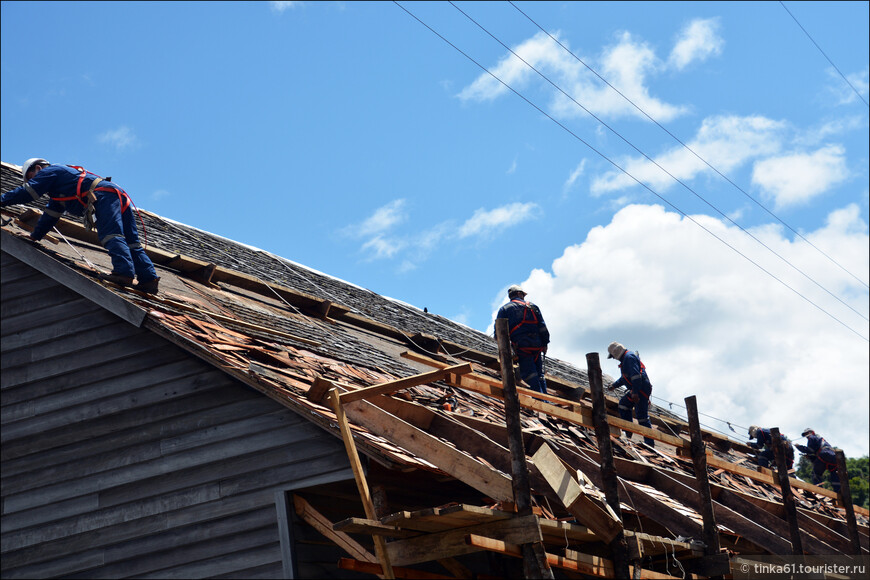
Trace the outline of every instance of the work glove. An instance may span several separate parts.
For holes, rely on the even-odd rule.
[[[639,402],[640,396],[638,393],[631,393],[631,394],[629,397],[630,400],[635,403]]]

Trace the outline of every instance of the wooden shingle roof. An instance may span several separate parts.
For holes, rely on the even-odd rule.
[[[3,250],[26,262],[49,261],[94,301],[190,352],[340,438],[340,422],[326,395],[330,389],[351,392],[445,368],[471,367],[427,382],[347,405],[347,415],[357,450],[394,473],[424,473],[434,481],[456,480],[478,491],[478,505],[460,504],[395,512],[376,521],[353,518],[333,522],[333,533],[389,535],[398,555],[400,538],[442,533],[472,525],[494,530],[512,512],[511,470],[497,344],[486,334],[273,255],[141,210],[149,252],[161,278],[160,294],[153,296],[97,281],[96,272],[110,270],[108,256],[79,222],[64,218],[50,239],[34,247],[23,239],[38,217],[39,205],[6,209],[3,218],[17,218],[2,229]],[[654,421],[656,449],[619,436],[623,427],[643,434],[643,427],[621,424],[615,411],[616,397],[607,402],[616,466],[622,485],[620,504],[624,529],[637,539],[647,559],[646,573],[654,576],[664,539],[670,542],[672,553],[689,567],[699,556],[697,544],[703,522],[697,504],[687,423],[661,408]],[[744,443],[705,431],[711,487],[722,545],[732,554],[790,554],[789,531],[775,474],[756,467]],[[548,359],[549,398],[520,388],[520,417],[528,456],[551,449],[593,507],[606,511],[599,468],[600,458],[592,421],[588,371],[561,360]],[[561,555],[585,573],[609,574],[599,554],[606,523],[578,520],[533,461],[531,482],[547,553],[560,553],[559,539],[571,535],[590,549]],[[851,549],[844,511],[833,493],[793,479],[807,554],[849,554]],[[20,184],[20,170],[3,162],[2,191]],[[865,554],[868,546],[867,512],[858,508],[860,538]],[[410,566],[415,562],[408,554],[395,560]]]

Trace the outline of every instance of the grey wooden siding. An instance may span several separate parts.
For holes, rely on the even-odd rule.
[[[276,491],[348,476],[348,462],[341,442],[275,402],[152,333],[129,324],[2,251],[0,352],[2,397],[2,530],[0,552],[3,578],[44,577],[119,578],[280,577],[284,575],[275,501]]]

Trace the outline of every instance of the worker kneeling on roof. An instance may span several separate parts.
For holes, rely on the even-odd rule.
[[[624,385],[628,389],[619,401],[618,409],[621,419],[632,423],[632,409],[636,415],[638,423],[642,426],[653,428],[649,416],[649,401],[651,394],[652,386],[638,352],[630,352],[621,344],[613,341],[608,347],[608,359],[616,359],[619,363],[621,376],[608,387],[609,391]],[[648,446],[654,446],[655,441],[645,436],[644,441]],[[632,436],[631,432],[625,431],[626,436],[629,440]]]
[[[839,493],[841,484],[838,472],[836,454],[833,447],[822,437],[810,428],[806,428],[802,433],[802,437],[807,437],[807,446],[796,445],[797,449],[809,459],[812,463],[813,470],[812,475],[812,483],[816,485],[822,483],[825,470],[830,472],[829,480],[833,487],[833,491]]]
[[[547,350],[547,346],[550,341],[550,335],[538,306],[525,300],[526,294],[519,285],[511,285],[508,290],[509,302],[500,308],[496,318],[504,318],[508,320],[511,345],[518,359],[521,378],[531,389],[546,395],[547,391],[543,368],[543,360]]]
[[[30,158],[22,167],[23,185],[2,195],[0,206],[16,205],[38,200],[46,194],[50,197],[44,213],[38,221],[30,236],[33,241],[38,241],[52,229],[64,213],[84,217],[89,230],[95,223],[100,243],[106,248],[112,260],[112,273],[100,277],[123,286],[133,286],[134,275],[139,280],[135,288],[146,293],[157,293],[159,279],[153,264],[140,243],[130,199],[126,192],[108,179],[104,179],[80,167],[52,164],[41,158]]]
[[[749,439],[755,439],[755,442],[750,441],[748,445],[759,451],[756,455],[758,465],[762,467],[768,467],[775,462],[775,457],[771,430],[767,428],[761,428],[754,425],[749,427],[748,431]],[[784,434],[780,434],[781,438],[787,443],[786,450],[786,457],[787,469],[792,469],[794,460],[794,449],[790,440]]]

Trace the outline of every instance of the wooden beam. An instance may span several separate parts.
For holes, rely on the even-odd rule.
[[[563,507],[576,518],[578,522],[586,526],[604,541],[608,543],[614,539],[623,529],[621,520],[606,503],[603,509],[585,493],[583,489],[572,477],[559,458],[545,442],[532,457],[533,462],[562,503]]]
[[[616,578],[612,561],[596,556],[585,554],[572,550],[566,550],[566,556],[561,556],[550,553],[545,554],[550,567],[558,568],[579,573],[585,575],[609,578]],[[505,542],[471,534],[465,539],[469,544],[480,549],[517,557],[521,557],[521,551],[519,546]],[[634,568],[632,576],[626,578],[655,579],[676,579],[676,577],[640,568]]]
[[[498,398],[503,398],[503,385],[501,381],[488,376],[473,373],[468,375],[470,379],[468,388],[459,383],[450,386],[464,388],[485,394],[492,394],[486,387],[493,387]],[[541,393],[517,386],[519,393],[533,394],[540,401],[546,401],[575,408],[581,407],[586,409],[587,414],[591,413],[585,404],[554,395]],[[448,364],[411,351],[404,351],[401,356],[408,359],[437,368],[447,368]]]
[[[701,537],[702,529],[695,521],[658,499],[630,481],[626,480],[624,473],[619,482],[620,487],[627,495],[626,503],[630,505],[639,513],[669,529],[672,533],[688,537]],[[599,464],[588,456],[595,454],[587,452],[580,453],[566,446],[561,446],[554,451],[570,466],[583,472],[599,490],[603,488],[603,483]],[[619,469],[624,472],[622,465],[627,467],[636,466],[642,470],[650,467],[622,460]]]
[[[380,535],[385,537],[406,538],[415,537],[421,533],[410,530],[401,529],[394,526],[388,525],[376,520],[354,517],[350,517],[333,524],[333,530],[348,533],[354,533],[370,535]]]
[[[786,556],[792,552],[792,546],[788,539],[789,529],[785,520],[752,503],[738,493],[728,489],[714,486],[711,490],[715,498],[715,506],[723,524],[744,537],[751,542],[773,554]],[[835,549],[802,530],[802,542],[805,548],[812,553],[835,553]],[[735,523],[731,520],[738,520],[737,515],[730,518],[721,514],[727,513],[720,508],[726,508],[747,521]]]
[[[465,543],[465,537],[470,534],[474,534],[515,544],[539,543],[543,540],[537,521],[537,515],[509,518],[504,520],[423,535],[413,538],[393,541],[387,545],[391,562],[399,566],[404,566],[472,553],[480,550]]]
[[[460,375],[470,373],[472,368],[470,363],[464,363],[429,372],[411,376],[348,392],[343,393],[339,396],[342,404],[369,398],[379,395],[391,394],[400,390],[441,380],[452,374]]]
[[[718,529],[713,508],[707,470],[706,453],[706,446],[702,439],[696,398],[694,395],[684,399],[686,405],[691,441],[690,445],[695,477],[697,496],[696,507],[701,515],[703,523],[703,540],[705,544],[705,555],[713,555],[719,553],[720,547]]]
[[[542,404],[541,398],[561,404],[571,405],[572,402],[558,397],[543,395],[527,389],[518,388],[521,406],[544,413],[589,428],[594,428],[591,419],[591,414],[585,407],[578,413],[555,406]],[[677,437],[627,421],[608,415],[607,422],[615,435],[621,430],[637,434],[689,451],[691,443],[681,437]],[[744,476],[759,482],[777,486],[777,481],[773,472],[767,468],[749,469],[716,457],[708,449],[707,454],[707,463],[709,467]],[[458,383],[447,382],[452,386],[503,399],[503,391],[497,381],[489,377],[472,373],[462,376]],[[792,487],[803,489],[822,496],[838,499],[838,494],[830,490],[790,477],[789,482]],[[436,367],[447,365],[445,363],[411,352],[402,352],[403,357]],[[866,516],[870,514],[870,510],[859,506],[853,506],[855,512]],[[702,431],[702,438],[719,440],[722,438]],[[723,442],[739,446],[727,439]]]
[[[316,403],[321,403],[331,389],[335,387],[336,382],[324,379],[319,376],[315,378],[314,382],[307,392],[305,397],[309,400]],[[352,388],[348,385],[344,385],[350,390]]]
[[[792,445],[782,439],[778,426],[770,429],[774,456],[777,467],[776,473],[781,492],[792,545],[792,553],[797,556],[803,556],[803,550],[795,500],[789,482],[784,445]]]
[[[840,449],[835,449],[837,464],[837,471],[841,485],[840,489],[841,503],[845,508],[846,521],[853,552],[852,553],[856,555],[861,554],[861,545],[857,527],[857,522],[855,516],[851,498],[850,483],[844,452]]]
[[[316,510],[305,500],[301,496],[293,494],[293,498],[295,513],[303,520],[354,558],[368,562],[377,562],[377,558],[366,550],[365,548],[344,532],[334,530],[332,522]]]
[[[489,436],[483,434],[463,423],[415,403],[409,402],[387,397],[373,399],[372,403],[436,437],[444,440],[453,441],[457,448],[474,457],[481,458],[503,472],[510,472],[509,450],[496,442],[508,439],[506,426],[487,423],[489,427]],[[557,492],[544,473],[544,469],[561,469],[564,477],[570,477],[558,457],[544,443],[538,451],[532,461],[528,463],[530,481],[536,493],[547,495],[553,501],[562,501]],[[575,481],[574,486],[582,495],[569,510],[582,523],[589,522],[590,518],[600,517],[598,533],[606,536],[611,535],[611,529],[621,528],[621,524],[608,506],[596,497],[591,497],[582,492],[582,488]],[[548,467],[540,461],[549,461],[538,455],[549,451],[555,464]]]
[[[366,401],[357,401],[344,406],[344,412],[356,424],[375,434],[392,441],[400,442],[402,447],[480,492],[498,501],[512,499],[511,483],[508,477],[485,465],[453,447]]]
[[[375,513],[366,479],[358,455],[351,430],[340,401],[339,391],[337,387],[330,391],[333,407],[340,430],[365,511],[366,515],[369,519],[376,519]],[[394,578],[388,553],[386,547],[386,543],[383,537],[378,535],[373,536],[377,558],[383,568],[385,578]]]
[[[719,509],[717,503],[745,517],[754,527],[767,533],[762,539],[756,538],[773,551],[773,546],[779,546],[774,553],[786,554],[790,552],[790,544],[785,539],[788,535],[786,523],[782,517],[783,511],[782,505],[725,487],[714,483],[711,487],[711,494],[715,502],[714,509]],[[843,551],[832,539],[836,536],[829,528],[801,513],[802,521],[802,538],[804,547],[812,553],[827,554]],[[677,481],[690,488],[694,487],[694,478],[686,474],[669,471],[647,465],[642,465],[624,460],[617,460],[618,468],[623,475],[643,481],[658,488],[662,476]],[[625,465],[631,465],[631,469],[626,469]],[[679,493],[670,490],[668,493]],[[722,523],[727,526],[732,524]],[[717,517],[728,517],[721,515]]]
[[[593,418],[600,459],[600,478],[607,503],[617,517],[622,521],[618,485],[618,478],[613,461],[612,448],[606,412],[606,402],[603,389],[602,374],[598,353],[587,353],[587,375],[589,380],[593,409]],[[614,574],[620,578],[629,578],[629,555],[628,546],[624,533],[620,530],[608,543],[613,558]]]
[[[779,534],[764,527],[753,520],[750,515],[745,515],[718,503],[714,501],[713,506],[716,522],[730,529],[763,549],[767,550],[772,554],[786,554],[791,552],[791,544]],[[651,467],[647,471],[646,483],[676,500],[690,505],[696,500],[697,492],[695,488],[674,479],[663,470]]]
[[[504,393],[505,420],[508,432],[508,438],[511,461],[511,468],[513,495],[519,517],[532,515],[531,496],[531,489],[520,420],[520,404],[516,389],[516,380],[512,360],[513,356],[507,318],[497,318],[495,322],[495,330],[498,347]],[[545,553],[540,536],[540,530],[535,517],[534,524],[538,534],[538,539],[531,542],[518,542],[522,545],[525,578],[553,578],[553,574],[546,560]]]

